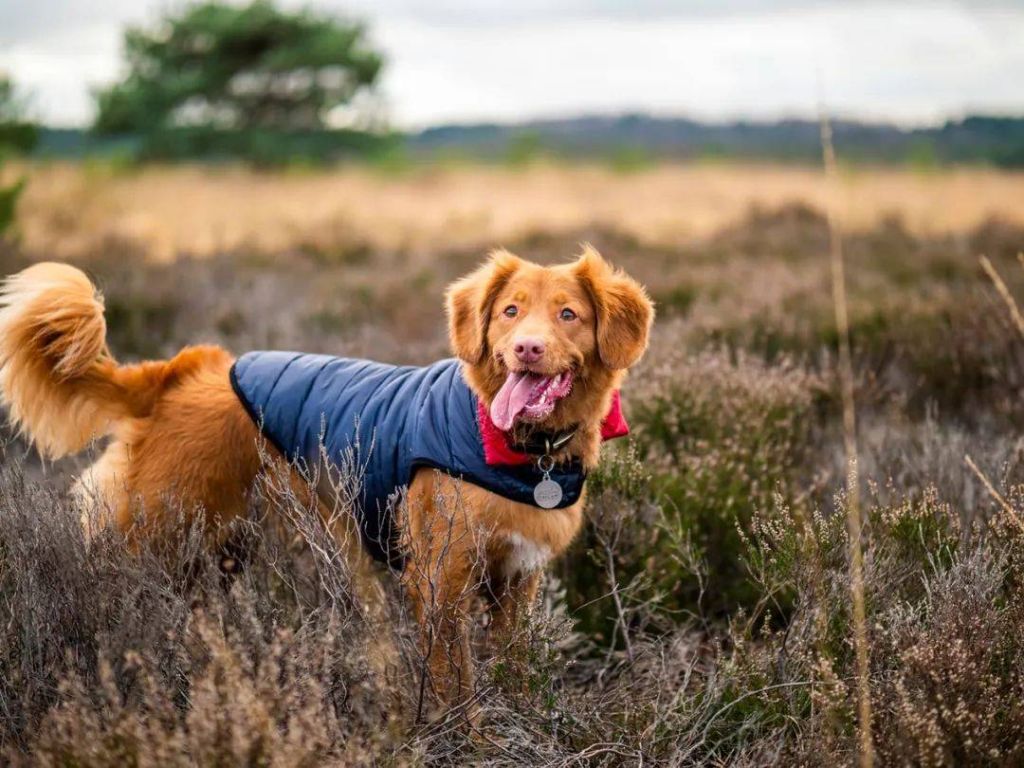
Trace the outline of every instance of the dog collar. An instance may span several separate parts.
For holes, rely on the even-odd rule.
[[[512,445],[516,450],[534,457],[549,456],[563,447],[574,437],[578,430],[578,424],[569,429],[557,432],[533,432],[528,435],[525,440],[512,440]]]
[[[576,434],[577,428],[556,433],[536,433],[530,437],[526,444],[514,444],[510,442],[509,435],[498,428],[491,419],[488,409],[483,402],[477,401],[477,416],[486,464],[490,466],[508,465],[512,466],[528,464],[546,454],[544,439],[551,440],[552,450],[558,450],[554,445],[555,439],[562,438],[559,443],[559,447],[563,446]],[[617,389],[613,394],[609,409],[601,425],[601,439],[605,441],[627,435],[630,431],[622,410],[620,393]]]

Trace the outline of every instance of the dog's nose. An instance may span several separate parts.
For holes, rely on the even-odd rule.
[[[514,351],[520,362],[527,364],[537,362],[543,355],[545,351],[545,344],[543,340],[536,338],[525,337],[517,339],[514,345]]]

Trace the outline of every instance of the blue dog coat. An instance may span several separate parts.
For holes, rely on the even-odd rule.
[[[408,486],[417,467],[434,468],[515,501],[536,506],[532,491],[544,477],[533,462],[500,467],[488,463],[482,439],[479,402],[463,379],[459,360],[447,359],[425,367],[388,365],[364,360],[288,352],[259,351],[246,354],[233,363],[230,376],[234,390],[262,433],[290,462],[310,466],[321,460],[321,443],[327,459],[337,466],[356,467],[361,474],[361,491],[354,510],[365,545],[374,558],[398,568],[402,564],[393,523],[393,508],[402,489]],[[581,496],[586,473],[578,461],[556,465],[549,476],[563,489],[559,509],[574,504]]]

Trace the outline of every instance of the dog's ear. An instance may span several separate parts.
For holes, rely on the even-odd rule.
[[[606,367],[613,369],[626,369],[635,364],[646,350],[650,330],[654,317],[654,305],[641,285],[620,270],[616,270],[591,246],[585,245],[574,267],[575,274],[590,296],[596,310],[596,332],[599,357]]]
[[[467,363],[476,364],[482,362],[486,352],[486,340],[493,304],[498,294],[511,277],[519,268],[522,260],[505,250],[491,252],[488,260],[473,272],[451,284],[446,293],[446,305],[448,317],[450,341],[455,354]]]

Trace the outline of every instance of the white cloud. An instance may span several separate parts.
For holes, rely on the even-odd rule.
[[[793,6],[761,13],[614,19],[605,17],[480,27],[438,26],[425,35],[423,25],[411,22],[380,23],[377,33],[394,58],[387,89],[398,118],[414,125],[446,119],[516,119],[528,115],[562,115],[582,111],[646,110],[714,117],[814,114],[821,91],[830,107],[847,113],[907,120],[933,120],[971,108],[1019,110],[1024,106],[1024,79],[1013,75],[1024,71],[1024,12],[1003,10],[998,21],[950,4],[904,5],[889,3],[856,3],[805,8]]]

